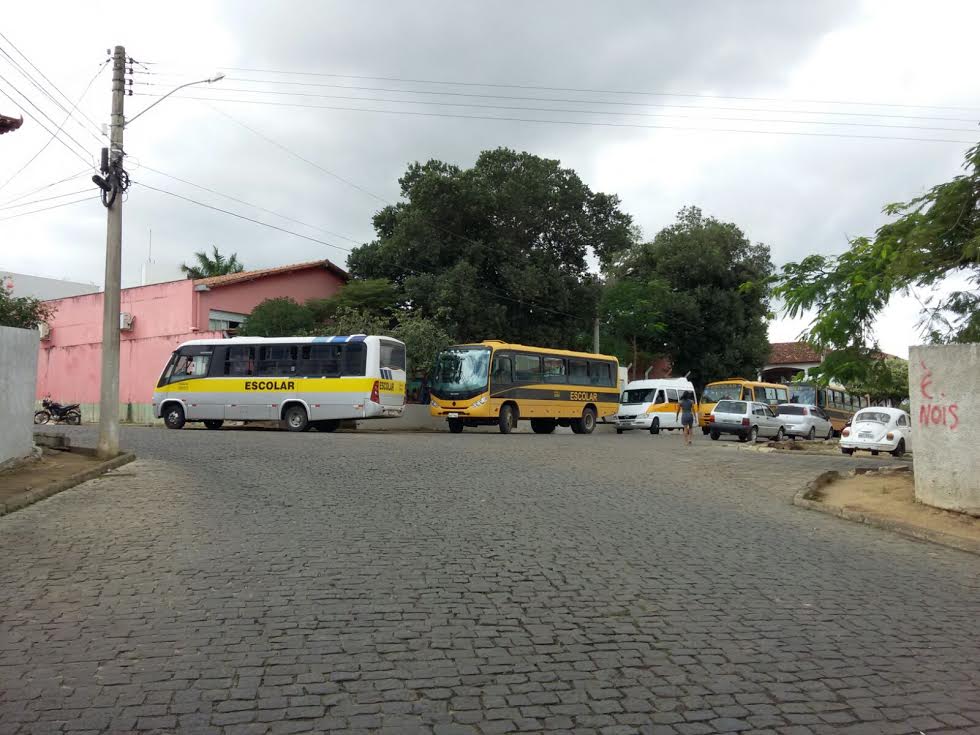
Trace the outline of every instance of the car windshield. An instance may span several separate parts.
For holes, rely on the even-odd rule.
[[[437,355],[430,382],[430,391],[434,396],[446,398],[459,398],[474,395],[485,390],[488,384],[489,365],[491,349],[483,347],[459,347],[446,350]]]
[[[623,405],[640,404],[649,402],[653,400],[655,389],[649,388],[641,389],[630,389],[623,392],[621,403]]]
[[[797,403],[815,405],[817,404],[816,395],[816,387],[807,385],[789,385],[790,403]]]
[[[854,422],[875,422],[884,424],[888,424],[892,418],[890,414],[884,412],[872,411],[863,411],[854,416]]]
[[[776,408],[777,415],[789,415],[802,416],[806,415],[805,408],[801,406],[781,405]]]
[[[722,384],[716,384],[707,386],[702,396],[702,401],[706,403],[714,403],[726,399],[741,399],[742,389],[741,384],[729,383]]]
[[[746,402],[742,401],[722,400],[717,405],[715,408],[715,412],[737,414],[746,414]]]

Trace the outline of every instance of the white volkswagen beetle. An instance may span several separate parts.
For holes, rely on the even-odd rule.
[[[898,458],[911,449],[911,421],[909,416],[904,410],[888,407],[869,407],[856,412],[850,425],[843,429],[840,440],[841,452],[850,456],[856,450],[868,450],[875,456],[881,452],[888,452]]]

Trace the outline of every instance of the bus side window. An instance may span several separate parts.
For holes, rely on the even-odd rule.
[[[536,383],[542,381],[541,361],[538,355],[517,354],[515,358],[514,374],[515,382],[524,383]]]
[[[340,374],[343,376],[364,376],[366,373],[366,354],[365,345],[362,341],[357,343],[346,343],[341,345],[341,353],[342,357]]]
[[[547,356],[543,358],[543,366],[544,382],[551,383],[566,383],[566,364],[563,358]]]
[[[514,383],[513,374],[513,356],[505,353],[503,354],[498,354],[494,356],[492,372],[492,379],[494,386],[505,386]]]
[[[755,401],[755,394],[752,388],[744,385],[742,393],[741,400],[748,401]]]
[[[567,382],[578,385],[589,385],[589,376],[588,363],[583,360],[568,359],[568,372],[569,378]]]
[[[789,402],[788,390],[785,388],[775,388],[776,394],[776,400],[777,404],[781,404]]]
[[[611,364],[602,362],[589,362],[590,378],[590,385],[610,387],[615,385],[612,377]]]
[[[229,376],[244,376],[253,375],[252,371],[254,356],[254,348],[246,346],[231,346],[227,348],[224,365],[224,375]]]
[[[766,387],[764,388],[766,399],[766,403],[770,405],[777,405],[777,393],[775,388]]]

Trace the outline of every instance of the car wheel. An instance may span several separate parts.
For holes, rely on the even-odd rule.
[[[753,443],[757,442],[758,436],[758,427],[753,426],[748,433],[746,441]]]
[[[841,448],[841,450],[842,454],[849,455],[853,455],[854,451],[854,449],[850,448]]]
[[[719,440],[720,436],[720,432],[716,431],[710,431],[710,438],[715,441]]]
[[[217,430],[221,428],[223,424],[223,420],[205,420],[203,423],[207,429],[212,430]]]
[[[164,413],[164,420],[167,428],[177,430],[182,429],[186,421],[184,411],[181,405],[177,403],[169,403]]]
[[[775,439],[776,442],[781,442],[785,439],[785,435],[783,427],[779,427],[776,434]]]
[[[825,440],[828,441],[832,440],[834,436],[834,430],[832,426],[831,426],[828,431],[827,436],[826,434]]]
[[[462,433],[464,428],[464,424],[463,420],[457,418],[457,419],[447,419],[448,427],[450,432],[455,434]]]
[[[310,425],[307,413],[304,407],[300,405],[294,404],[287,407],[283,415],[282,424],[288,431],[295,432],[302,432],[307,430]]]
[[[652,422],[649,430],[650,434],[655,435],[659,434],[660,430],[659,417],[655,417]]]
[[[514,407],[510,405],[504,405],[500,410],[498,421],[498,427],[501,434],[510,434],[516,426],[517,420]]]
[[[624,430],[617,427],[616,432],[619,436],[620,435],[624,433]]]
[[[572,426],[573,432],[577,434],[590,434],[594,431],[596,424],[596,413],[594,409],[590,407],[586,407],[583,411],[581,418],[573,421]]]
[[[904,439],[901,439],[895,449],[891,453],[894,457],[898,458],[903,456],[905,452],[905,444]]]
[[[871,450],[871,455],[874,456],[879,456],[879,451],[877,450]]]
[[[810,441],[814,441],[816,437],[816,429],[815,427],[811,427],[811,428],[807,435],[807,439]]]

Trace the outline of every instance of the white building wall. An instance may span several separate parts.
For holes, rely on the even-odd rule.
[[[17,459],[30,455],[33,446],[32,435],[37,359],[39,336],[37,331],[0,326],[0,415],[0,466]]]
[[[102,289],[94,284],[88,284],[21,274],[0,270],[0,288],[6,289],[9,294],[16,297],[31,297],[42,300],[49,300],[70,297],[98,292]]]

